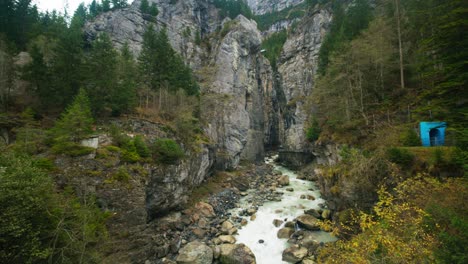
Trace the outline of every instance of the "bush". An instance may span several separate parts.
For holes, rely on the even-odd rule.
[[[310,142],[316,141],[318,139],[321,132],[321,130],[318,123],[316,119],[313,119],[312,124],[307,130],[306,135],[307,140]]]
[[[94,152],[94,149],[90,147],[82,146],[78,144],[71,142],[58,142],[52,147],[52,151],[57,154],[64,154],[69,156],[74,157],[82,156],[90,154]]]
[[[143,137],[138,135],[134,139],[134,145],[139,156],[143,158],[146,158],[151,156],[151,153],[144,140]]]
[[[116,173],[114,174],[112,178],[117,181],[121,182],[125,182],[125,183],[129,181],[130,179],[130,175],[125,167],[120,167]]]
[[[401,141],[404,146],[421,146],[421,141],[418,135],[413,129],[408,129],[401,137]]]
[[[83,263],[100,263],[95,245],[102,243],[106,236],[105,221],[107,216],[96,207],[95,199],[83,197],[79,199],[69,190],[64,193],[58,193],[53,181],[40,167],[50,162],[31,159],[27,156],[14,155],[1,150],[0,156],[0,263],[73,263],[80,258]]]
[[[389,148],[387,151],[387,156],[390,161],[404,167],[409,167],[412,163],[414,159],[415,158],[413,154],[408,151],[409,150],[398,148]]]
[[[166,164],[174,164],[185,155],[182,149],[174,140],[170,139],[163,138],[155,141],[152,147],[155,160],[161,163]]]

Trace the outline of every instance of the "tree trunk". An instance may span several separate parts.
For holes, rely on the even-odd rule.
[[[400,68],[400,74],[401,88],[404,89],[405,89],[404,71],[403,58],[402,39],[401,34],[401,30],[400,11],[400,0],[395,0],[396,13],[397,29],[399,46]]]

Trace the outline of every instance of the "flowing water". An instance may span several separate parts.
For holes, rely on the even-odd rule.
[[[297,179],[297,174],[290,170],[273,162],[276,157],[266,158],[266,163],[272,164],[276,170],[289,177],[290,185],[276,189],[284,193],[281,201],[265,202],[258,210],[254,221],[249,220],[248,224],[238,231],[236,238],[238,243],[244,243],[252,250],[256,257],[257,264],[277,264],[288,263],[282,261],[282,253],[288,246],[287,239],[281,239],[277,238],[277,231],[283,227],[285,223],[278,227],[273,226],[273,219],[279,219],[285,221],[290,221],[303,214],[305,209],[319,209],[319,204],[326,202],[320,197],[320,193],[313,182]],[[318,242],[329,242],[337,240],[328,233],[320,231],[316,232]],[[248,200],[250,196],[246,196],[240,200],[240,208],[249,208]],[[316,199],[314,200],[300,199],[301,195],[313,195]],[[286,188],[294,188],[293,192],[286,191]],[[265,241],[261,244],[259,240]]]

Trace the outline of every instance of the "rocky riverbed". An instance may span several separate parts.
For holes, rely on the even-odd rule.
[[[160,232],[153,255],[157,260],[147,260],[145,264],[156,263],[266,263],[272,264],[279,263],[313,263],[316,250],[326,242],[336,240],[330,234],[320,231],[319,220],[330,218],[331,212],[325,208],[326,204],[312,182],[300,180],[295,173],[274,163],[272,158],[268,158],[265,164],[257,165],[235,177],[227,177],[226,182],[226,188],[219,192],[213,194],[204,202],[199,202],[192,207],[180,212],[176,212],[157,220],[155,224]]]

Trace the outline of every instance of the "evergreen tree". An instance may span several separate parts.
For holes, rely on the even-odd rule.
[[[111,0],[102,0],[102,10],[103,12],[107,12],[111,10]]]
[[[86,88],[90,99],[93,112],[97,114],[102,114],[105,109],[112,109],[112,101],[114,100],[113,96],[118,83],[117,61],[118,55],[113,46],[110,37],[106,34],[102,34],[92,43],[92,47],[89,56],[86,61],[85,67],[86,83]]]
[[[114,91],[112,98],[111,108],[112,108],[113,115],[118,115],[122,113],[126,113],[131,111],[136,104],[136,82],[137,70],[133,55],[129,49],[128,43],[125,43],[122,48],[120,52],[120,56],[118,58],[118,74],[119,82]]]
[[[87,95],[85,89],[80,89],[78,95],[74,99],[73,103],[68,107],[61,117],[56,123],[54,127],[51,131],[55,141],[60,144],[62,142],[78,142],[83,139],[92,134],[92,125],[94,121],[92,117],[90,103]]]
[[[140,7],[140,11],[144,14],[148,14],[150,9],[150,8],[148,0],[141,0]]]

